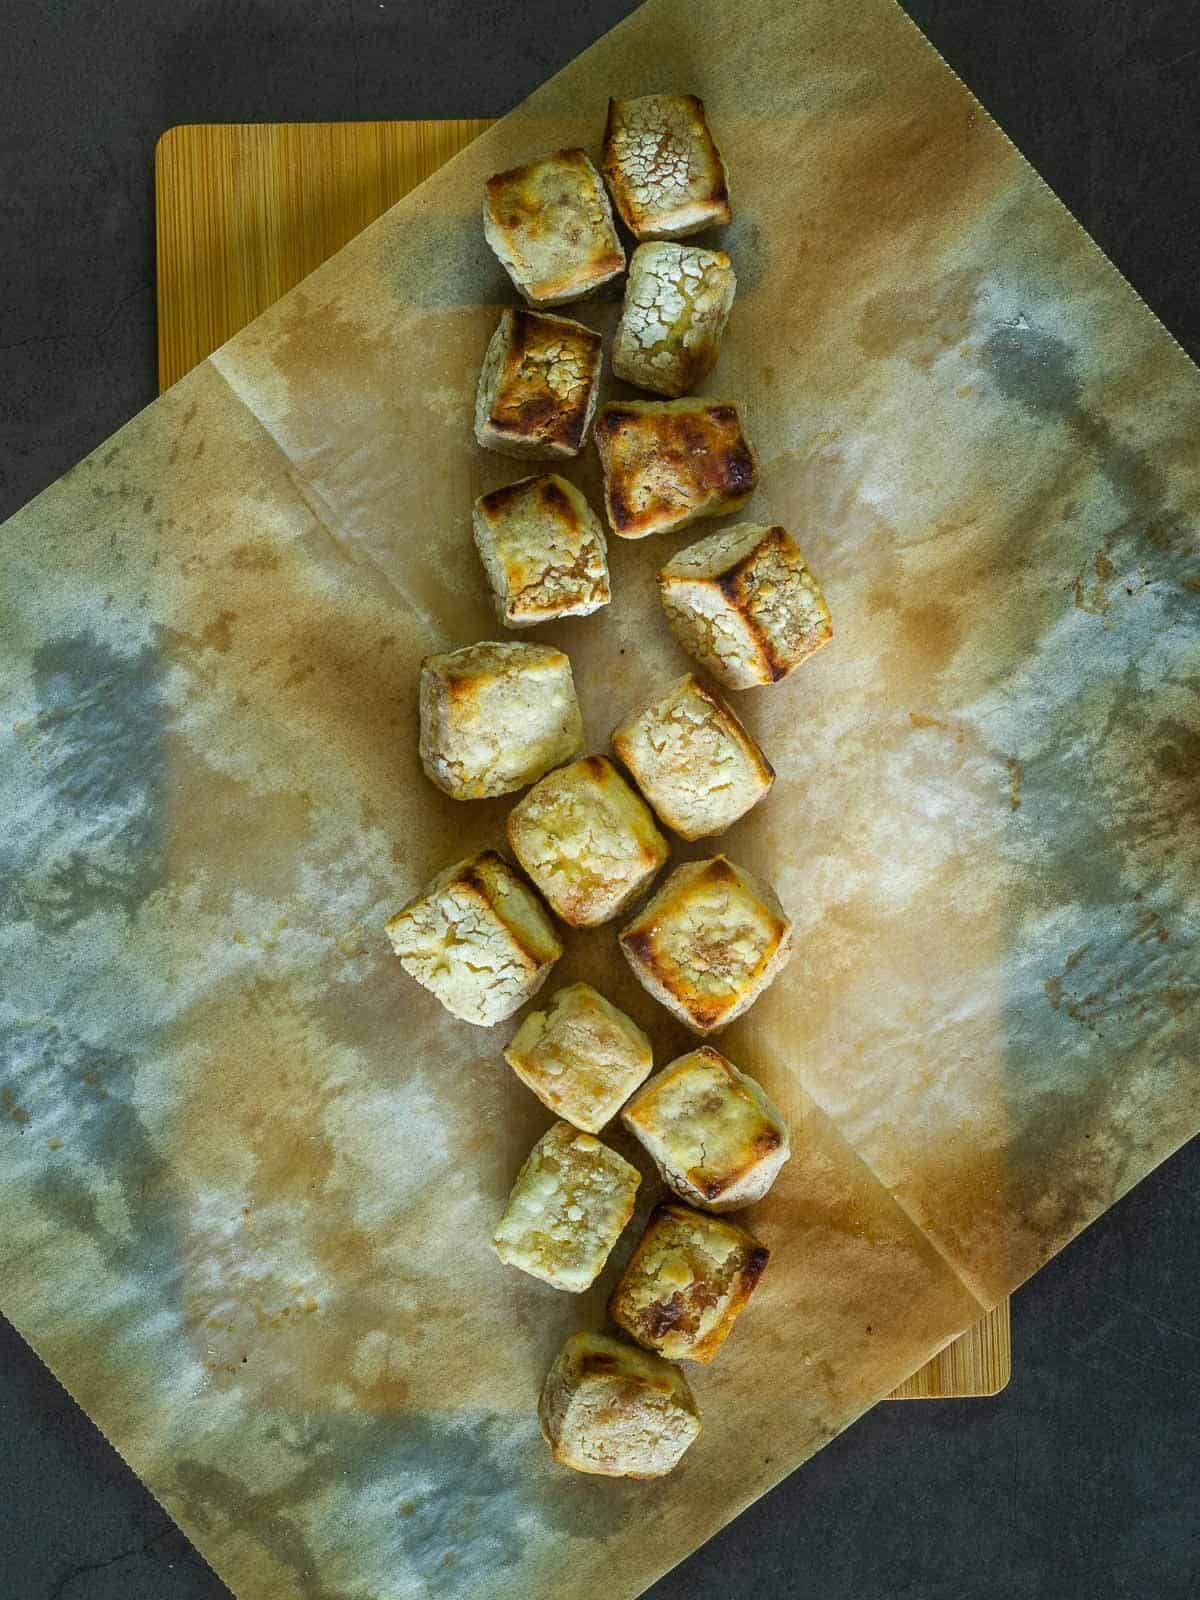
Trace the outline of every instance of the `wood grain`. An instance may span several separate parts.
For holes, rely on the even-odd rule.
[[[485,119],[446,121],[177,126],[163,135],[156,152],[156,205],[159,386],[166,389],[259,314],[491,124]],[[993,1395],[1003,1388],[1011,1376],[1010,1315],[1007,1299],[894,1392],[894,1399],[927,1399]]]
[[[159,383],[164,390],[242,328],[489,126],[487,119],[449,121],[177,126],[161,136],[156,153],[156,203]]]

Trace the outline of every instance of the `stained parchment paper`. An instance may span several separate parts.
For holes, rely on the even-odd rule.
[[[1193,367],[890,0],[744,0],[735,27],[717,0],[652,0],[14,519],[3,534],[0,1299],[9,1315],[243,1600],[635,1594],[958,1334],[1200,1126],[1197,1032],[1200,381]],[[747,516],[786,523],[826,586],[837,637],[791,681],[737,700],[780,774],[774,793],[721,844],[775,884],[798,925],[792,965],[721,1043],[789,1115],[796,1155],[750,1220],[774,1251],[761,1290],[716,1364],[695,1378],[705,1431],[675,1476],[653,1485],[582,1479],[552,1465],[535,1430],[535,1392],[563,1335],[600,1318],[613,1267],[588,1296],[567,1297],[499,1265],[485,1243],[520,1159],[549,1118],[500,1059],[510,1027],[484,1032],[449,1019],[387,953],[382,922],[436,868],[501,836],[506,802],[456,806],[427,784],[416,761],[415,678],[423,652],[498,634],[469,530],[472,497],[524,468],[474,449],[469,422],[478,364],[509,285],[483,242],[478,201],[487,174],[557,145],[598,146],[607,95],[674,88],[702,93],[732,172],[739,299],[708,392],[741,401],[765,470]],[[631,704],[686,667],[659,617],[653,572],[690,534],[613,547],[614,606],[542,634],[571,652],[593,750]],[[662,1062],[688,1041],[626,974],[604,929],[572,936],[552,985],[587,976],[648,1028]],[[568,474],[596,495],[591,452]],[[608,330],[612,303],[583,312]]]

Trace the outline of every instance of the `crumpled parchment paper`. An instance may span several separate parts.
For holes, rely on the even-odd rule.
[[[635,1594],[958,1334],[1200,1126],[1196,1048],[1200,718],[1200,380],[1195,369],[890,0],[745,0],[734,29],[718,0],[652,0],[4,527],[2,566],[0,1297],[4,1309],[243,1600],[398,1600],[402,1597]],[[564,1334],[600,1317],[615,1265],[579,1300],[499,1266],[485,1242],[520,1159],[549,1118],[500,1059],[509,1032],[457,1024],[401,973],[382,936],[385,917],[443,863],[501,837],[506,802],[457,807],[425,782],[416,759],[415,685],[421,654],[498,633],[469,529],[472,497],[525,469],[472,445],[475,374],[509,284],[483,241],[478,202],[486,175],[550,147],[598,144],[608,95],[674,88],[702,94],[731,171],[739,297],[709,393],[738,399],[763,460],[763,485],[745,515],[788,525],[828,592],[836,640],[788,683],[737,700],[780,775],[773,795],[721,841],[731,857],[772,881],[797,922],[797,955],[769,993],[721,1041],[791,1118],[796,1154],[751,1221],[774,1251],[762,1288],[717,1363],[695,1379],[706,1430],[675,1476],[653,1485],[583,1479],[552,1465],[535,1429],[535,1392]],[[652,574],[693,533],[614,548],[611,610],[540,633],[572,654],[592,750],[633,702],[685,669],[659,614]],[[650,1030],[661,1063],[688,1042],[622,968],[612,928],[573,936],[551,985],[587,976]],[[591,450],[567,473],[596,496]],[[614,304],[582,310],[608,330]]]

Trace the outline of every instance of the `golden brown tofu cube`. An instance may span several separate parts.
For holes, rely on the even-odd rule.
[[[590,755],[548,774],[512,809],[507,824],[508,837],[519,861],[557,914],[571,926],[593,927],[614,917],[646,888],[669,855],[667,843],[655,825],[651,811],[606,757]]]
[[[485,356],[476,399],[475,434],[480,446],[517,457],[562,458],[577,455],[585,441],[597,400],[601,354],[601,335],[572,320],[531,311],[504,309]]]
[[[681,864],[618,938],[623,954],[646,989],[695,1033],[714,1033],[743,1013],[774,979],[790,955],[792,925],[772,891],[721,855],[712,859]]]
[[[678,1058],[646,1083],[622,1111],[622,1121],[648,1151],[668,1186],[686,1202],[716,1213],[751,1205],[767,1193],[790,1154],[788,1131],[781,1115],[760,1085],[709,1045]]]
[[[582,1292],[595,1280],[633,1212],[640,1176],[636,1168],[595,1138],[560,1120],[537,1142],[521,1168],[491,1243],[500,1260],[565,1291]]]
[[[599,520],[582,494],[563,477],[552,474],[527,478],[480,497],[474,507],[474,539],[492,586],[500,620],[512,628],[523,628],[565,616],[586,615],[609,603],[611,596],[605,536]]]
[[[700,540],[674,556],[660,572],[660,595],[668,623],[682,647],[727,689],[738,690],[782,680],[832,637],[830,614],[818,581],[806,565],[791,535],[783,527],[741,523]]]
[[[680,238],[732,219],[725,167],[707,123],[703,102],[697,96],[652,94],[629,99],[610,100],[602,164],[605,179],[622,219],[639,240]]]
[[[490,1026],[507,1018],[538,991],[563,949],[539,900],[509,864],[493,850],[450,866],[386,924],[387,935],[404,969],[435,996],[452,1015],[478,1026]]]
[[[757,484],[758,466],[735,404],[699,398],[673,400],[610,402],[602,407],[596,419],[595,438],[603,473],[607,519],[613,531],[622,538],[635,539],[680,529],[702,518],[720,516],[744,506]]]
[[[673,1204],[657,1206],[612,1294],[608,1308],[615,1323],[637,1341],[672,1360],[687,1360],[705,1364],[712,1362],[756,1286],[770,1256],[766,1247],[746,1230],[729,1221]]]
[[[673,1469],[700,1431],[700,1419],[690,1388],[679,1369],[661,1358],[602,1333],[579,1332],[569,1338],[544,1381],[538,1409],[540,1427],[556,1461],[579,1472],[644,1479],[662,1476]]]
[[[585,982],[559,989],[545,1009],[528,1014],[504,1054],[516,1074],[553,1112],[588,1133],[598,1133],[648,1075],[653,1064],[650,1042],[633,1021]]]
[[[609,199],[597,170],[581,148],[560,150],[490,178],[486,183],[483,213],[485,236],[520,294],[532,306],[543,307],[566,303],[589,295],[625,269],[625,253],[617,234]]]
[[[620,724],[612,735],[613,748],[662,822],[689,841],[723,831],[758,803],[769,792],[775,776],[762,751],[723,699],[691,673],[675,682],[669,690]]]
[[[654,242],[638,246],[631,259],[622,312],[613,341],[612,360],[614,375],[631,384],[672,398],[684,395],[713,368],[734,299],[737,281],[729,258],[725,253],[672,242]]]
[[[423,660],[419,685],[420,755],[427,777],[454,800],[490,798],[519,789],[579,752],[583,728],[569,659],[562,651],[521,641],[483,642]]]

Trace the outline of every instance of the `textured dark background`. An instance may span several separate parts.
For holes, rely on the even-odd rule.
[[[656,1600],[1157,1600],[1194,1600],[1200,1593],[1200,1226],[1200,1141],[1138,1187],[1016,1297],[1014,1382],[995,1400],[882,1405],[655,1588]],[[4,0],[0,10],[0,518],[15,510],[155,396],[152,152],[159,133],[178,122],[499,115],[633,7],[624,0],[527,0],[19,0]],[[1195,359],[1200,356],[1200,0],[906,0],[911,14]],[[226,1591],[46,1370],[0,1318],[0,1600],[225,1600]]]

